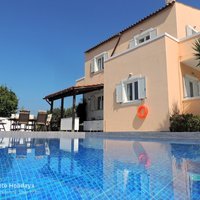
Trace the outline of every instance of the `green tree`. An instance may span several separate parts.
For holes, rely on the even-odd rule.
[[[86,115],[87,117],[86,112],[86,102],[84,101],[80,103],[79,103],[76,110],[77,114],[77,115],[79,118],[79,122],[82,123],[86,120]]]
[[[200,67],[200,38],[198,38],[195,42],[193,48],[195,52],[194,55],[195,56],[197,61],[198,61],[197,67]]]
[[[3,117],[10,117],[12,113],[16,113],[18,106],[18,99],[15,93],[10,89],[6,86],[0,86],[0,116]]]
[[[54,110],[53,108],[52,116],[51,125],[52,123],[51,127],[52,125],[52,131],[59,131],[60,129],[61,113],[61,112],[60,108],[55,108]],[[72,108],[67,108],[69,109],[64,109],[63,118],[70,117],[72,117]],[[50,113],[50,111],[47,112]]]

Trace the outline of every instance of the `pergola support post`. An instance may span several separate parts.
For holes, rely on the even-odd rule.
[[[51,101],[50,106],[50,113],[53,113],[53,107],[54,101]]]
[[[50,101],[50,113],[53,114],[54,101],[52,101],[54,100]],[[52,129],[52,123],[50,121],[50,132]]]
[[[73,100],[72,113],[72,132],[76,131],[75,130],[75,121],[76,107],[76,94],[73,94]]]
[[[64,114],[64,98],[61,98],[61,120],[63,118]]]

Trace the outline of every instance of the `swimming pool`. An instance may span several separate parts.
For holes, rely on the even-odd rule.
[[[107,138],[85,137],[85,139],[72,139],[60,137],[62,138],[0,138],[0,200],[13,200],[35,199],[54,200],[67,199],[71,200],[88,199],[100,199],[113,200],[120,199],[163,200],[182,200],[187,199],[196,200],[200,200],[200,144],[181,144],[166,141],[164,142],[139,140],[135,140],[128,138],[119,139]]]

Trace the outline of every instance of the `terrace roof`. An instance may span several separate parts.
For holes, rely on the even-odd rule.
[[[75,86],[70,87],[65,89],[48,95],[43,98],[44,99],[49,101],[53,101],[59,99],[70,96],[82,94],[90,92],[97,90],[103,89],[104,85],[102,84],[94,84],[92,85]]]

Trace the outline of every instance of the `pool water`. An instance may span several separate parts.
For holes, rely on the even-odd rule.
[[[0,199],[21,200],[35,200],[39,199],[48,200],[61,200],[65,199],[78,200],[84,199],[117,200],[130,200],[134,199],[139,200],[200,200],[200,144],[178,144],[170,142],[162,142],[134,141],[129,138],[121,140],[106,139],[91,137],[87,137],[84,139],[77,139],[59,138],[55,139],[29,138],[0,138]]]

